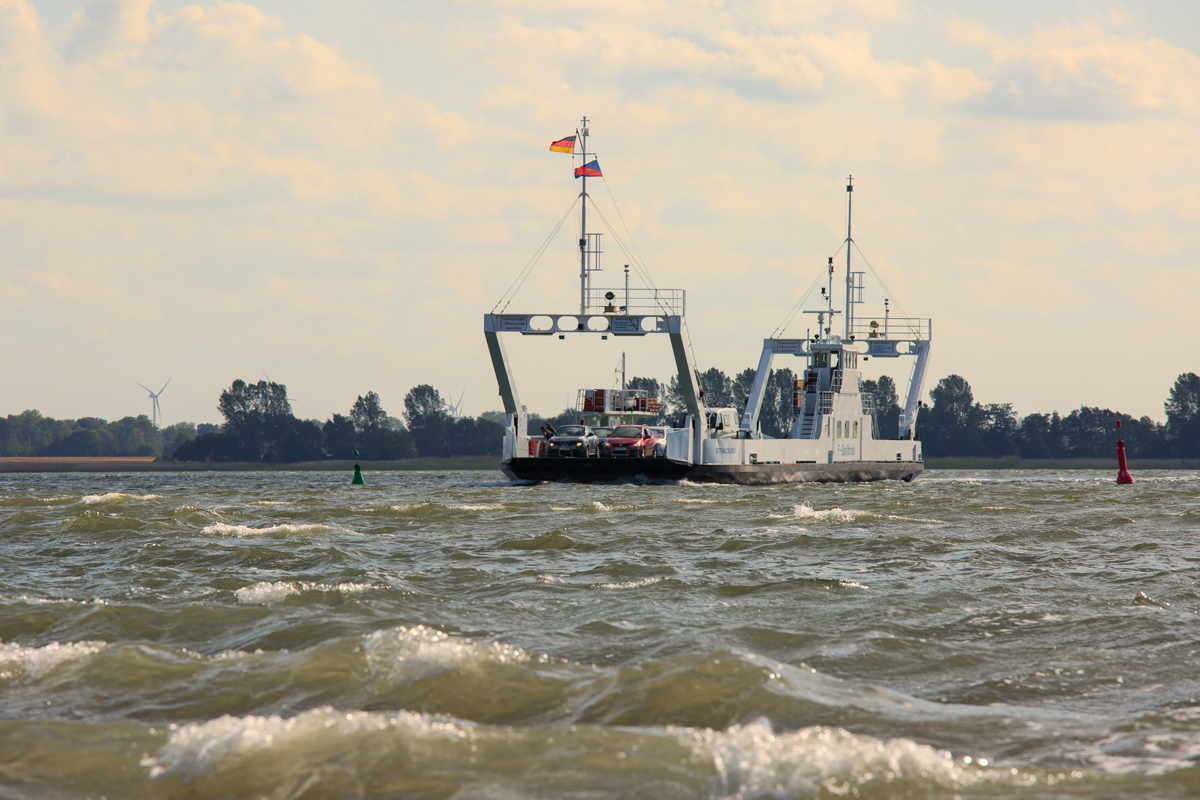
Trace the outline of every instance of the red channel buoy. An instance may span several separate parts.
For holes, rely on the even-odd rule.
[[[1124,444],[1122,439],[1118,437],[1117,446],[1117,452],[1119,469],[1117,479],[1118,485],[1133,484],[1133,480],[1127,468],[1126,458]],[[1116,426],[1119,432],[1122,422],[1118,419],[1116,422]]]

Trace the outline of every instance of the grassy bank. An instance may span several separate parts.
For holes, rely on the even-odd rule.
[[[1115,457],[1106,459],[1023,459],[1015,456],[1003,458],[925,458],[924,463],[927,469],[962,469],[966,470],[997,469],[1088,469],[1117,471],[1117,462]],[[1130,471],[1166,469],[1200,469],[1200,460],[1190,459],[1130,459],[1127,463]]]
[[[221,463],[183,462],[137,457],[124,458],[110,457],[89,458],[55,457],[6,458],[0,458],[0,472],[161,472],[172,471],[315,471],[352,472],[354,461],[341,460],[277,464],[238,462]],[[479,457],[421,458],[392,461],[360,461],[361,468],[367,472],[376,471],[469,470],[474,471],[499,470],[499,458],[492,456]]]

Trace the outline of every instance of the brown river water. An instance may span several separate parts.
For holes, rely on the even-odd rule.
[[[1094,798],[1182,798],[1200,795],[1200,473],[1147,471],[1118,489],[1114,473],[1083,471],[930,471],[913,483],[823,486],[513,485],[487,472],[374,473],[355,488],[344,473],[0,474],[0,797],[9,798]]]

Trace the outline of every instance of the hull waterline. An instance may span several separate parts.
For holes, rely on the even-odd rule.
[[[686,480],[691,482],[739,485],[764,485],[798,483],[846,483],[888,480],[912,481],[924,470],[921,462],[856,462],[740,465],[712,464],[695,465],[663,458],[598,459],[514,458],[500,464],[503,471],[510,479],[537,482],[599,483],[626,480],[645,481],[668,480]]]

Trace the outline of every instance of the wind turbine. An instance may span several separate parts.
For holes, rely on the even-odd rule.
[[[465,388],[460,395],[460,397],[457,404],[445,401],[442,403],[449,409],[449,413],[452,418],[456,420],[461,419],[462,400],[465,395]],[[452,393],[449,398],[453,400]]]
[[[272,383],[272,382],[269,376],[265,371],[264,368],[262,371],[268,383]],[[297,399],[288,395],[287,401],[291,403],[295,402]]]
[[[159,401],[159,397],[165,390],[169,384],[171,379],[169,379],[165,385],[156,393],[147,387],[139,383],[137,385],[149,392],[149,397],[152,401],[152,423],[157,428],[159,419],[161,415],[161,411]]]

